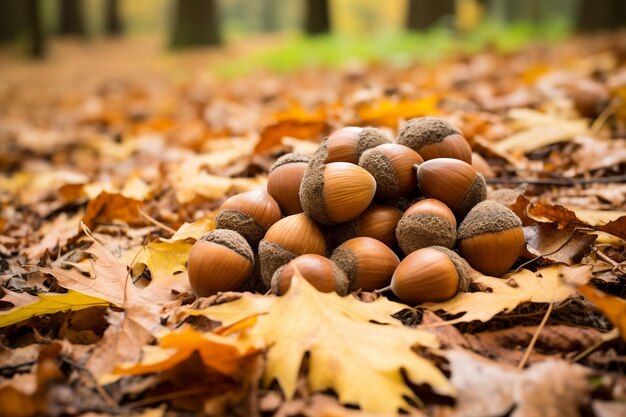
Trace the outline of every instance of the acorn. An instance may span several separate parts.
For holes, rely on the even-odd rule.
[[[252,276],[254,265],[254,257],[252,249],[245,239],[237,232],[226,229],[217,229],[209,232],[196,241],[190,252],[188,263],[188,276],[191,287],[197,296],[204,297],[216,294],[220,292],[237,290]]]
[[[471,161],[471,165],[475,168],[477,172],[481,173],[485,178],[494,178],[495,174],[487,162],[480,154],[473,151]]]
[[[462,219],[472,208],[481,201],[485,200],[487,192],[485,179],[468,163],[453,158],[439,158],[437,159],[429,160],[419,165],[417,173],[418,182],[423,195],[429,198],[434,198],[446,204],[453,212],[458,219]]]
[[[499,277],[509,270],[519,256],[525,245],[525,238],[521,221],[517,215],[506,207],[492,200],[486,200],[475,206],[468,214],[459,227],[458,232],[458,244],[460,252],[473,268],[487,275]]]
[[[414,305],[426,302],[438,302],[448,300],[458,293],[467,291],[471,281],[471,268],[465,260],[449,249],[437,246],[420,249],[410,254],[400,262],[392,277],[390,288],[397,297],[407,304]]]
[[[342,162],[335,162],[326,164],[322,161],[326,160],[328,139],[325,139],[307,167],[299,192],[300,200],[304,212],[319,223],[329,225],[347,222],[357,217],[368,207],[372,200],[376,190],[376,181],[366,170],[354,164]]]
[[[276,222],[282,218],[282,214],[278,203],[264,190],[253,190],[232,196],[223,202],[215,219],[216,228],[221,229],[228,229],[236,231],[244,237],[251,247],[256,248],[268,229]]]
[[[280,207],[282,213],[286,216],[302,212],[302,208],[299,197],[299,190],[307,165],[311,158],[309,156],[299,153],[290,153],[279,157],[269,170],[267,185],[267,191],[276,201]]]
[[[303,213],[288,216],[275,223],[267,232],[265,236],[259,245],[259,255],[261,266],[261,276],[265,285],[269,288],[271,283],[271,278],[276,270],[298,256],[305,254],[315,254],[324,255],[326,251],[325,237],[319,227],[310,217]]]
[[[406,210],[403,216],[397,225],[396,232],[396,237],[401,250],[406,255],[416,250],[431,246],[442,246],[448,248],[452,248],[456,241],[456,231],[457,223],[454,214],[443,202],[431,198],[420,201],[414,204]]]
[[[357,164],[363,152],[367,150],[386,143],[390,143],[390,140],[382,130],[370,127],[344,127],[330,134],[328,138],[328,154],[323,162],[327,163],[336,162],[348,162],[353,164]]]
[[[407,146],[420,154],[425,161],[437,158],[454,158],[471,164],[471,147],[460,131],[453,125],[444,119],[433,117],[422,117],[408,120],[401,128],[396,143]]]
[[[359,160],[359,166],[367,170],[375,179],[377,184],[375,197],[384,201],[394,201],[404,195],[408,194],[417,188],[417,180],[414,174],[413,166],[424,162],[420,155],[410,148],[403,145],[390,143],[377,146],[364,152]]]
[[[282,295],[286,293],[290,287],[292,278],[297,271],[314,287],[319,291],[328,293],[334,291],[343,296],[348,294],[349,286],[349,282],[344,272],[331,260],[322,256],[314,254],[306,254],[297,257],[285,265],[276,270],[271,279],[271,288],[272,292],[278,295]]]
[[[375,239],[367,237],[358,237],[346,241],[333,251],[331,258],[341,270],[345,272],[349,280],[351,290],[361,289],[365,291],[372,291],[389,285],[392,276],[400,261],[396,254],[387,246],[383,243]]]

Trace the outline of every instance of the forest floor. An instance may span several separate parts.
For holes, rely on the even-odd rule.
[[[435,63],[350,63],[342,68],[304,68],[280,74],[267,71],[226,78],[209,70],[236,61],[252,49],[266,52],[275,39],[270,37],[217,50],[173,54],[161,52],[157,40],[93,41],[92,48],[70,42],[56,43],[49,61],[36,63],[0,58],[0,334],[0,416],[72,415],[255,415],[260,416],[393,415],[400,410],[414,416],[622,416],[626,414],[626,40],[624,33],[571,39],[504,52],[493,49],[440,56]],[[434,115],[452,122],[489,166],[481,168],[487,179],[490,196],[516,212],[525,228],[526,248],[505,279],[475,274],[471,289],[446,302],[407,306],[395,297],[358,291],[344,298],[320,293],[298,278],[284,297],[238,292],[196,299],[187,278],[187,262],[193,242],[213,228],[217,209],[228,196],[266,186],[268,169],[279,156],[294,151],[312,154],[325,136],[344,126],[376,126],[394,139],[406,119]]]

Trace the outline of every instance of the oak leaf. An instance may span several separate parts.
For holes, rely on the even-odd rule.
[[[459,293],[453,298],[443,302],[422,304],[422,306],[432,311],[443,311],[452,315],[463,314],[462,316],[445,323],[470,322],[476,320],[486,322],[501,312],[510,312],[519,305],[526,302],[539,303],[557,303],[567,299],[577,292],[572,284],[579,285],[588,282],[591,278],[591,268],[587,266],[568,267],[560,264],[556,264],[549,267],[539,269],[536,273],[524,269],[502,278],[497,278],[479,275],[473,279],[473,284],[482,290],[478,292]]]
[[[100,193],[96,199],[92,200],[88,203],[86,211],[82,221],[85,225],[91,229],[97,224],[110,222],[114,220],[119,220],[131,225],[143,222],[139,212],[142,201],[126,197],[120,194],[110,193],[105,191]]]
[[[341,297],[334,293],[320,293],[300,276],[295,276],[288,292],[283,297],[246,294],[240,299],[229,303],[209,307],[197,313],[228,324],[256,314],[258,323],[241,333],[241,337],[254,345],[263,345],[269,347],[264,383],[268,386],[274,379],[278,382],[288,400],[293,397],[305,353],[309,352],[308,373],[308,385],[313,392],[334,389],[342,403],[357,404],[363,411],[394,413],[400,408],[408,408],[405,397],[418,402],[415,394],[405,383],[401,370],[405,371],[408,379],[415,384],[428,384],[437,394],[453,396],[454,392],[442,372],[433,364],[410,349],[417,345],[430,350],[438,348],[436,337],[432,334],[403,326],[401,322],[390,315],[407,307],[381,297],[372,303],[364,303],[351,296]]]

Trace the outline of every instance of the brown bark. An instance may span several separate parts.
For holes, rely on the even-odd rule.
[[[199,46],[208,46],[221,44],[221,37],[219,25],[218,10],[217,5],[215,0],[177,0],[175,4],[173,30],[170,44],[172,48],[181,48]]]
[[[439,21],[443,16],[454,14],[454,0],[439,0],[435,1],[429,0],[409,0],[408,8],[407,21],[406,25],[408,30],[421,30],[426,29]]]
[[[330,24],[331,26],[329,4],[328,0],[307,0],[306,3],[305,26],[305,32],[310,35],[324,34],[330,32]]]

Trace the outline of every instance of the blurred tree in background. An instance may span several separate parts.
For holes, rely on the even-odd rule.
[[[216,0],[177,0],[175,4],[174,17],[174,21],[171,40],[170,44],[172,48],[180,48],[200,46],[219,45],[222,41],[219,24],[219,20],[217,4]]]
[[[122,19],[120,15],[120,0],[105,0],[104,7],[104,20],[105,18],[104,29],[105,33],[111,36],[119,36],[124,32]]]
[[[455,0],[439,0],[435,1],[429,0],[408,0],[408,6],[406,26],[408,30],[423,30],[440,21],[445,16],[454,14]]]
[[[312,35],[324,34],[330,32],[330,19],[329,0],[306,0],[306,9],[304,29],[307,34]]]
[[[580,31],[589,32],[607,29],[612,29],[626,25],[626,0],[582,0],[577,27]]]
[[[83,8],[84,4],[83,0],[60,0],[60,5],[58,11],[58,22],[59,20],[58,32],[60,35],[64,35],[84,37],[87,35]]]

